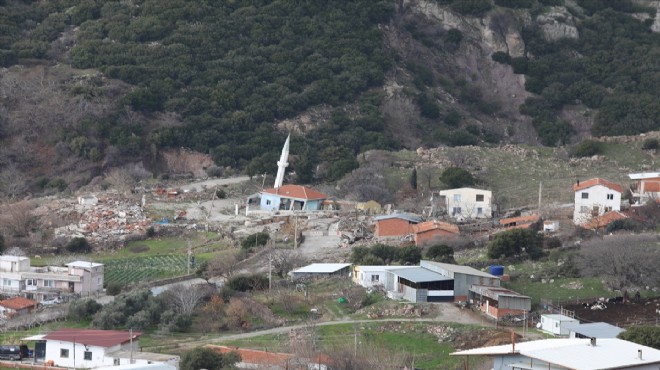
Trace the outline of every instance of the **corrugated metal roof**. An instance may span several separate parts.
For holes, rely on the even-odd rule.
[[[638,366],[649,366],[660,362],[660,351],[650,347],[615,338],[596,339],[596,345],[592,346],[589,339],[550,339],[516,343],[515,348],[517,354],[576,370],[614,369]],[[477,348],[469,350],[455,352],[450,355],[513,355],[511,344],[506,345]],[[642,358],[638,359],[638,350],[642,350]]]
[[[412,267],[405,269],[401,269],[391,270],[392,273],[398,276],[415,283],[452,280],[452,278],[448,277],[442,275],[427,269],[420,267]]]
[[[450,264],[438,262],[427,260],[423,260],[422,263],[426,264],[433,265],[447,271],[455,273],[459,273],[477,276],[492,278],[499,278],[495,276],[485,272],[483,272],[468,266]]]
[[[104,266],[102,265],[104,264],[85,261],[82,261],[78,260],[80,261],[76,261],[69,263],[67,263],[66,266],[71,267],[75,267],[86,268]]]
[[[420,217],[413,215],[401,213],[393,213],[395,214],[377,216],[373,218],[374,221],[378,221],[390,219],[394,219],[396,218],[406,220],[412,222],[418,223],[422,221]]]
[[[578,323],[566,325],[566,328],[570,331],[575,332],[588,337],[603,338],[615,338],[622,332],[626,330],[604,322],[596,322],[594,323],[588,323],[582,324]]]
[[[293,271],[293,273],[333,273],[352,265],[349,263],[314,263],[309,265]]]
[[[531,299],[530,297],[526,296],[514,291],[505,288],[499,287],[488,286],[478,285],[473,285],[470,287],[470,291],[495,299],[497,299],[500,295],[507,296],[524,298]]]
[[[660,178],[660,172],[648,172],[646,173],[637,173],[629,174],[628,177],[633,180],[645,179],[656,178]]]
[[[370,266],[364,265],[358,265],[360,266],[356,266],[356,270],[358,270],[364,272],[385,271],[402,269],[406,268],[410,268],[410,266],[399,266],[379,265],[375,266],[371,265]]]

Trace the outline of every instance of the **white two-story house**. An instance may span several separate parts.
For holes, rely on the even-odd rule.
[[[572,186],[575,194],[575,202],[573,220],[576,225],[580,225],[588,222],[594,218],[611,211],[619,211],[621,206],[621,195],[623,191],[622,186],[601,178],[595,178],[581,182],[579,181]]]
[[[104,264],[82,261],[76,261],[68,264],[64,267],[53,266],[37,267],[31,267],[29,257],[11,256],[0,256],[0,294],[11,296],[20,296],[40,302],[58,297],[75,294],[79,296],[89,296],[103,291],[104,275]]]
[[[459,221],[481,218],[492,218],[492,191],[465,187],[456,189],[444,190],[439,192],[442,201],[444,201],[447,213],[451,217]]]

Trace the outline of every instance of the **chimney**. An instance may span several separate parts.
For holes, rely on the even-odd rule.
[[[592,337],[591,336],[590,341],[591,346],[596,346],[596,337]]]
[[[578,187],[580,184],[580,180],[578,179],[576,181]]]
[[[638,349],[638,358],[639,360],[643,360],[642,353],[642,349]]]

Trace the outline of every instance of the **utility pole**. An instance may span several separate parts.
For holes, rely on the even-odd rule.
[[[269,293],[271,292],[272,286],[272,242],[270,243],[269,254],[269,271],[268,275],[269,283]]]
[[[187,275],[190,275],[190,270],[191,260],[192,252],[190,244],[188,246],[188,250],[187,267]]]
[[[297,249],[297,214],[296,216],[294,212],[294,244],[293,248],[294,250]]]
[[[131,327],[129,331],[130,339],[130,364],[133,364],[133,338],[132,329]]]
[[[539,186],[539,192],[538,203],[538,207],[537,214],[539,218],[541,217],[541,213],[542,195],[542,191],[543,187],[542,185],[542,181],[540,181]]]

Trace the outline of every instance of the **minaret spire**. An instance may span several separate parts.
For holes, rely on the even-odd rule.
[[[290,133],[285,142],[284,146],[282,150],[280,159],[277,163],[278,167],[278,170],[274,186],[275,190],[282,186],[285,170],[289,165],[288,161],[289,151]]]

